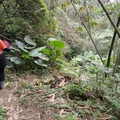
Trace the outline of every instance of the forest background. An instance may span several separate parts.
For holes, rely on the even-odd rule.
[[[48,76],[49,81],[38,80],[35,85],[40,87],[40,83],[49,85],[52,92],[52,89],[63,93],[62,96],[68,103],[65,103],[66,107],[61,105],[62,110],[66,111],[64,118],[64,120],[77,119],[95,119],[99,118],[104,119],[120,120],[120,85],[119,87],[120,79],[120,56],[119,39],[120,35],[119,28],[120,19],[119,15],[120,9],[120,4],[118,0],[111,2],[108,0],[101,1],[83,0],[58,0],[60,1],[52,0],[10,0],[8,1],[4,0],[0,0],[0,35],[1,39],[7,39],[11,44],[11,54],[6,54],[7,62],[6,81],[14,82],[17,77],[27,73],[32,74],[36,74],[39,76]],[[25,82],[26,89],[32,86],[27,82]],[[57,94],[55,99],[57,99],[61,96]],[[60,114],[56,119],[62,119]],[[24,94],[19,91],[19,95]],[[15,78],[11,77],[12,74]]]

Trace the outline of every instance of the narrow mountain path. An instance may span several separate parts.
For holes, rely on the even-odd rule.
[[[33,108],[26,108],[23,106],[21,106],[19,100],[20,102],[20,98],[16,96],[18,95],[14,94],[16,92],[17,88],[10,89],[6,88],[4,90],[0,91],[0,105],[4,107],[5,111],[6,111],[5,120],[40,120],[40,114],[38,109],[31,107]],[[16,84],[18,84],[17,81]]]
[[[34,81],[36,81],[37,80],[35,76],[33,75],[29,75],[31,76],[27,76],[23,78],[19,78],[21,79],[18,81],[7,83],[5,85],[5,89],[0,91],[0,106],[2,106],[5,110],[5,115],[4,120],[54,120],[53,116],[54,112],[55,111],[46,111],[40,110],[40,108],[38,107],[40,103],[34,104],[35,103],[37,102],[34,102],[29,105],[28,106],[29,99],[28,102],[27,100],[25,105],[25,103],[26,98],[24,98],[25,94],[24,94],[20,96],[19,96],[16,94],[15,93],[20,90],[19,86],[23,81],[27,82],[32,85]],[[24,103],[23,105],[21,101],[24,101]],[[31,98],[31,100],[33,99],[35,98]]]

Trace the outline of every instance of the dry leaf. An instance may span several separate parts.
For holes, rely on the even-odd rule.
[[[6,85],[3,85],[6,87],[9,83],[8,82],[4,84]]]
[[[11,104],[10,111],[14,110],[14,106],[12,105]]]
[[[8,120],[13,120],[13,118],[11,117],[9,117]]]
[[[20,116],[20,120],[26,120],[26,117],[24,116]]]
[[[60,116],[63,117],[65,117],[66,116],[66,112],[63,108],[60,112]]]
[[[60,116],[64,115],[62,114],[66,112],[64,110],[63,108],[60,112]]]
[[[48,95],[48,101],[53,102],[55,101],[55,94],[52,94]]]
[[[40,120],[40,113],[37,113],[38,119],[39,120]]]
[[[94,108],[90,105],[90,109],[93,113],[94,112]]]
[[[14,93],[11,93],[8,99],[8,102],[10,102],[12,97],[12,94]]]
[[[15,112],[13,115],[14,120],[15,119],[16,120],[18,120],[19,117],[18,116]]]
[[[20,98],[22,98],[28,94],[29,93],[24,93],[26,94],[21,94]]]
[[[20,109],[19,113],[22,113],[23,109]]]
[[[16,90],[18,87],[18,83],[16,81],[16,85],[14,89]]]
[[[105,115],[100,118],[102,120],[108,120],[114,116],[109,115]]]
[[[58,86],[64,86],[65,84],[65,80],[66,79],[62,80]]]
[[[31,82],[29,83],[32,84],[33,84],[37,82],[38,80],[39,79],[35,79]]]
[[[64,104],[65,102],[65,101],[62,97],[59,101],[59,103]]]

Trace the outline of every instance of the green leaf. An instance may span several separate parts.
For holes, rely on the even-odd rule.
[[[54,38],[49,38],[48,40],[50,41],[50,45],[51,45],[59,49],[61,49],[65,47],[65,43],[62,41],[58,40]]]
[[[10,49],[15,51],[20,52],[20,50],[12,46],[10,46]]]
[[[62,9],[63,9],[67,6],[65,4],[62,4]]]
[[[93,10],[94,8],[94,6],[90,5],[88,7],[89,10]]]
[[[120,81],[120,75],[117,73],[115,73],[115,77],[118,78],[116,79]]]
[[[22,58],[29,59],[30,58],[29,53],[25,52],[27,53],[24,53],[22,54]]]
[[[57,39],[53,38],[50,38],[47,40],[51,41],[55,41]]]
[[[77,31],[82,32],[83,31],[82,27],[79,27],[78,26]]]
[[[6,68],[12,68],[13,67],[13,63],[9,61],[8,60]]]
[[[50,58],[46,57],[47,56],[41,53],[39,53],[37,57],[38,57],[43,60],[48,61],[49,59]]]
[[[47,47],[45,46],[37,48],[36,48],[31,51],[30,50],[30,54],[29,52],[30,56],[34,57],[38,56],[39,52],[40,52]]]
[[[67,2],[65,3],[67,7],[68,6],[70,5],[70,2]]]
[[[79,8],[79,12],[82,12],[85,8],[86,7],[82,6]]]
[[[91,24],[93,27],[98,25],[98,23],[96,22],[91,22]]]
[[[21,59],[17,57],[12,57],[11,56],[10,61],[18,65],[22,64],[21,63]]]
[[[66,2],[65,4],[62,4],[62,9],[63,9],[70,5],[70,2]]]
[[[49,65],[43,64],[43,61],[39,59],[38,60],[34,60],[35,63],[41,66],[46,67]]]
[[[43,49],[42,52],[48,55],[50,54],[50,50],[48,49]]]
[[[60,49],[64,48],[65,46],[64,42],[56,40],[53,41],[52,42],[51,40],[50,45],[52,45],[57,48]]]
[[[82,60],[82,58],[75,58],[75,60],[81,62]]]
[[[16,40],[15,41],[15,42],[18,47],[19,48],[26,52],[28,52],[25,48],[24,50],[24,46],[25,46],[23,42]]]
[[[65,120],[77,120],[77,118],[76,117],[71,115],[67,115],[64,119]]]
[[[31,47],[26,46],[23,48],[28,49],[30,50],[35,48],[35,46]]]
[[[30,45],[36,46],[36,43],[31,39],[29,35],[26,35],[24,39],[26,43],[28,43]]]
[[[29,54],[31,57],[38,57],[43,60],[48,61],[49,59],[50,58],[46,57],[47,56],[40,52],[42,51],[42,50],[46,48],[46,46],[42,47],[40,47],[32,50]]]

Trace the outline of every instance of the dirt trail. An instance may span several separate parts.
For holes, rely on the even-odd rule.
[[[37,106],[31,105],[32,106],[27,106],[27,107],[23,105],[21,105],[20,101],[20,97],[19,97],[15,94],[14,94],[18,88],[18,85],[20,81],[16,81],[18,82],[13,82],[14,84],[15,85],[11,88],[7,87],[11,83],[7,83],[6,87],[5,88],[5,89],[0,91],[0,106],[4,107],[4,108],[6,112],[6,114],[4,120],[54,120],[53,115],[54,111],[44,111],[44,112],[40,110]],[[30,84],[30,81],[34,81],[34,80],[33,76],[29,76],[25,81],[28,81]],[[39,102],[38,105],[40,104]]]
[[[19,97],[17,97],[14,93],[16,90],[16,88],[10,89],[5,88],[4,90],[0,91],[0,105],[4,107],[6,111],[5,120],[40,120],[40,115],[39,111],[34,108],[35,109],[31,108],[33,109],[28,108],[24,108],[24,107],[20,105],[19,101]]]

